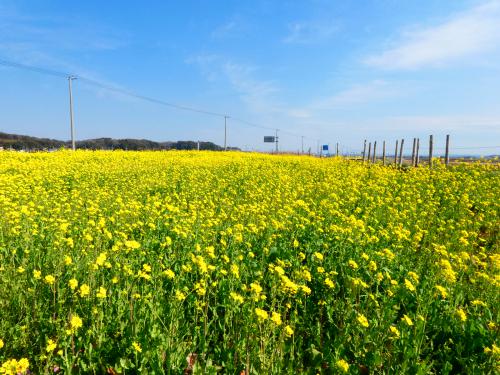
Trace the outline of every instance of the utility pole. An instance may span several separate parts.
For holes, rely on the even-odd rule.
[[[275,142],[276,150],[276,154],[278,154],[278,133],[279,129],[276,129],[275,134]]]
[[[228,150],[227,149],[227,118],[229,118],[229,116],[225,115],[224,118],[224,151]]]
[[[76,77],[70,75],[69,77],[68,75],[69,95],[70,116],[70,120],[71,136],[72,150],[74,151],[76,150],[75,137],[74,130],[73,109],[72,85],[72,80],[76,79]]]

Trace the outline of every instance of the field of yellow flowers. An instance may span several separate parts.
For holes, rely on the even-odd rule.
[[[184,152],[58,152],[50,153],[0,152],[0,374],[51,373],[71,374],[164,373],[322,374],[415,373],[494,373],[499,370],[499,288],[500,168],[492,164],[476,164],[399,169],[334,158],[328,159],[236,153]]]

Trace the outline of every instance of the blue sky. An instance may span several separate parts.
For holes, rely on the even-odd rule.
[[[500,0],[408,1],[395,0],[309,1],[150,1],[146,2],[116,1],[52,1],[0,0],[0,59],[78,74],[123,89],[171,102],[221,113],[267,127],[282,129],[280,140],[282,150],[297,151],[301,146],[301,138],[286,133],[305,135],[305,148],[316,149],[317,140],[332,145],[339,142],[343,151],[358,151],[364,139],[394,143],[394,139],[420,137],[425,148],[429,134],[434,134],[437,146],[443,147],[445,134],[451,134],[453,147],[500,146]],[[76,136],[80,139],[106,136],[144,138],[156,140],[208,140],[223,144],[223,119],[164,107],[91,86],[82,81],[74,81]],[[69,139],[67,82],[63,79],[0,66],[0,131]],[[228,144],[246,149],[268,150],[273,146],[262,143],[262,137],[273,132],[228,119]],[[499,149],[470,149],[466,152],[487,154],[498,153]]]

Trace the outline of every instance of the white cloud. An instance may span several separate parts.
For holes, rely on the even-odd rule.
[[[244,30],[243,21],[241,17],[235,15],[231,17],[228,21],[217,27],[213,30],[211,34],[210,34],[212,38],[216,39],[220,39],[232,36],[238,35]]]
[[[319,22],[317,21],[309,21],[295,22],[288,25],[289,33],[284,39],[284,43],[297,44],[311,44],[320,43],[328,40],[336,34],[340,28],[338,22],[333,20]]]
[[[233,34],[237,26],[237,24],[235,20],[231,20],[226,23],[216,28],[211,34],[212,38],[219,38],[227,36]]]
[[[484,53],[500,48],[500,0],[492,0],[461,13],[456,14],[440,24],[434,26],[417,28],[403,33],[396,44],[379,54],[368,57],[365,61],[368,65],[385,69],[416,69],[427,66],[440,66],[450,62],[480,56]]]
[[[364,84],[356,84],[332,96],[319,99],[316,100],[311,106],[317,109],[329,109],[343,107],[347,107],[381,100],[387,98],[396,96],[400,94],[400,89],[393,84],[382,80],[375,80]]]
[[[272,111],[276,110],[276,100],[274,96],[279,90],[276,85],[272,81],[256,79],[254,76],[258,69],[252,66],[230,62],[223,63],[223,71],[233,87],[240,95],[244,103],[248,105],[252,110],[260,112],[265,111]]]
[[[445,131],[454,132],[467,130],[486,131],[500,134],[500,116],[493,116],[465,114],[463,115],[437,115],[433,116],[429,115],[399,116],[392,116],[384,119],[386,125],[379,124],[381,129],[390,130],[398,130],[415,129],[415,131],[425,131],[429,132],[436,131],[440,132]]]

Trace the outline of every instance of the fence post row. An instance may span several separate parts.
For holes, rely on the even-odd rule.
[[[362,154],[363,162],[367,161],[370,163],[377,163],[377,141],[373,141],[373,154],[372,151],[372,143],[368,142],[368,154],[366,154],[366,148],[367,140],[364,140],[363,150]],[[404,139],[396,140],[394,156],[394,164],[397,166],[402,167],[403,163]],[[413,144],[411,160],[411,166],[418,167],[420,163],[420,138],[413,138]],[[433,135],[429,136],[428,164],[431,169],[433,166],[433,154],[434,142]],[[446,137],[445,160],[445,165],[448,166],[449,164],[450,136],[449,133]],[[386,141],[384,140],[382,144],[382,164],[386,166]],[[336,148],[337,146],[336,154],[339,155],[338,142]]]

